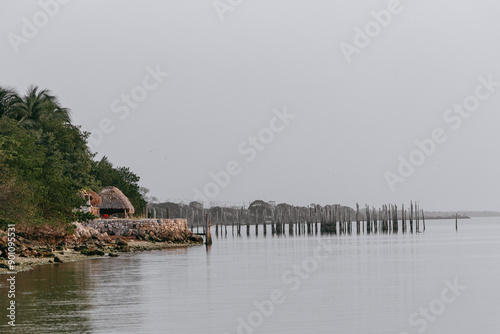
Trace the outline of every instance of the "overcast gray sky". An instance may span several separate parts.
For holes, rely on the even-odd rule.
[[[120,166],[129,166],[157,198],[192,200],[197,192],[208,200],[238,202],[260,199],[303,205],[311,203],[356,205],[408,202],[415,198],[427,210],[500,209],[499,155],[500,92],[500,2],[483,0],[455,1],[405,0],[398,1],[242,0],[161,0],[153,1],[107,0],[39,1],[0,0],[0,44],[0,85],[17,87],[22,93],[31,83],[52,90],[72,112],[74,122],[94,134],[93,150]],[[218,173],[219,186],[209,173],[228,169],[234,174]],[[419,149],[416,139],[427,145]]]

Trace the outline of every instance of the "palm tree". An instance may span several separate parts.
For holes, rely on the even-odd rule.
[[[12,116],[16,113],[15,111],[17,104],[21,101],[17,93],[14,89],[10,87],[5,88],[0,86],[0,118],[4,115],[8,116]]]
[[[18,125],[24,127],[38,128],[43,121],[58,121],[62,123],[70,123],[70,110],[61,106],[57,98],[51,94],[50,90],[39,90],[39,86],[30,86],[27,91],[26,95],[22,97],[18,103],[16,103],[16,108]]]

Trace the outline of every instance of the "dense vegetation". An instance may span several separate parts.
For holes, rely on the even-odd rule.
[[[125,167],[114,167],[105,156],[99,161],[94,161],[95,156],[87,146],[88,133],[81,130],[79,126],[71,125],[70,110],[60,105],[58,99],[47,90],[41,90],[35,86],[31,86],[23,97],[13,89],[0,87],[0,226],[9,223],[15,223],[27,225],[45,223],[65,224],[76,219],[73,210],[85,202],[78,194],[81,189],[92,189],[98,192],[105,186],[117,186],[129,198],[138,213],[142,212],[145,202],[139,191],[139,177]]]

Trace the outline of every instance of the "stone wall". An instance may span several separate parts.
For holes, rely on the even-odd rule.
[[[82,223],[83,226],[95,229],[97,232],[111,236],[127,236],[134,237],[140,240],[150,240],[167,241],[180,242],[188,240],[193,234],[188,230],[187,219],[143,219],[139,220],[129,219],[98,219],[90,222]]]

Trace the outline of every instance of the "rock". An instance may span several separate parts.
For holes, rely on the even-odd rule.
[[[104,245],[105,246],[102,242],[97,242],[96,241],[95,246],[100,249],[104,249]]]
[[[130,252],[131,250],[128,246],[124,246],[122,247],[117,247],[116,250],[120,252]]]
[[[124,246],[128,246],[128,243],[123,241],[122,239],[117,239],[117,246],[123,247]]]
[[[82,241],[89,239],[87,238],[97,236],[99,240],[104,240],[111,235],[120,236],[131,237],[137,240],[166,241],[171,241],[181,243],[185,243],[188,239],[189,235],[187,227],[187,219],[151,219],[129,220],[125,219],[119,220],[111,220],[98,220],[81,225],[77,225],[77,231],[82,237]],[[84,235],[87,239],[83,239]]]
[[[40,258],[38,257],[47,258],[51,258],[55,256],[51,251],[47,250],[41,250],[37,252],[35,250],[35,257]]]
[[[115,253],[109,253],[109,255],[108,253],[109,257],[118,257],[119,255]]]
[[[86,246],[77,246],[72,249],[75,251],[80,252],[84,251],[88,251],[88,247]]]
[[[88,256],[104,256],[105,253],[99,250],[94,250],[96,249],[91,250],[87,249],[83,249],[79,251],[81,252],[81,254]]]
[[[53,263],[62,263],[63,262],[60,258],[56,256],[53,261],[55,262]]]
[[[201,236],[197,235],[192,235],[188,237],[188,240],[196,243],[203,243],[203,238]]]

